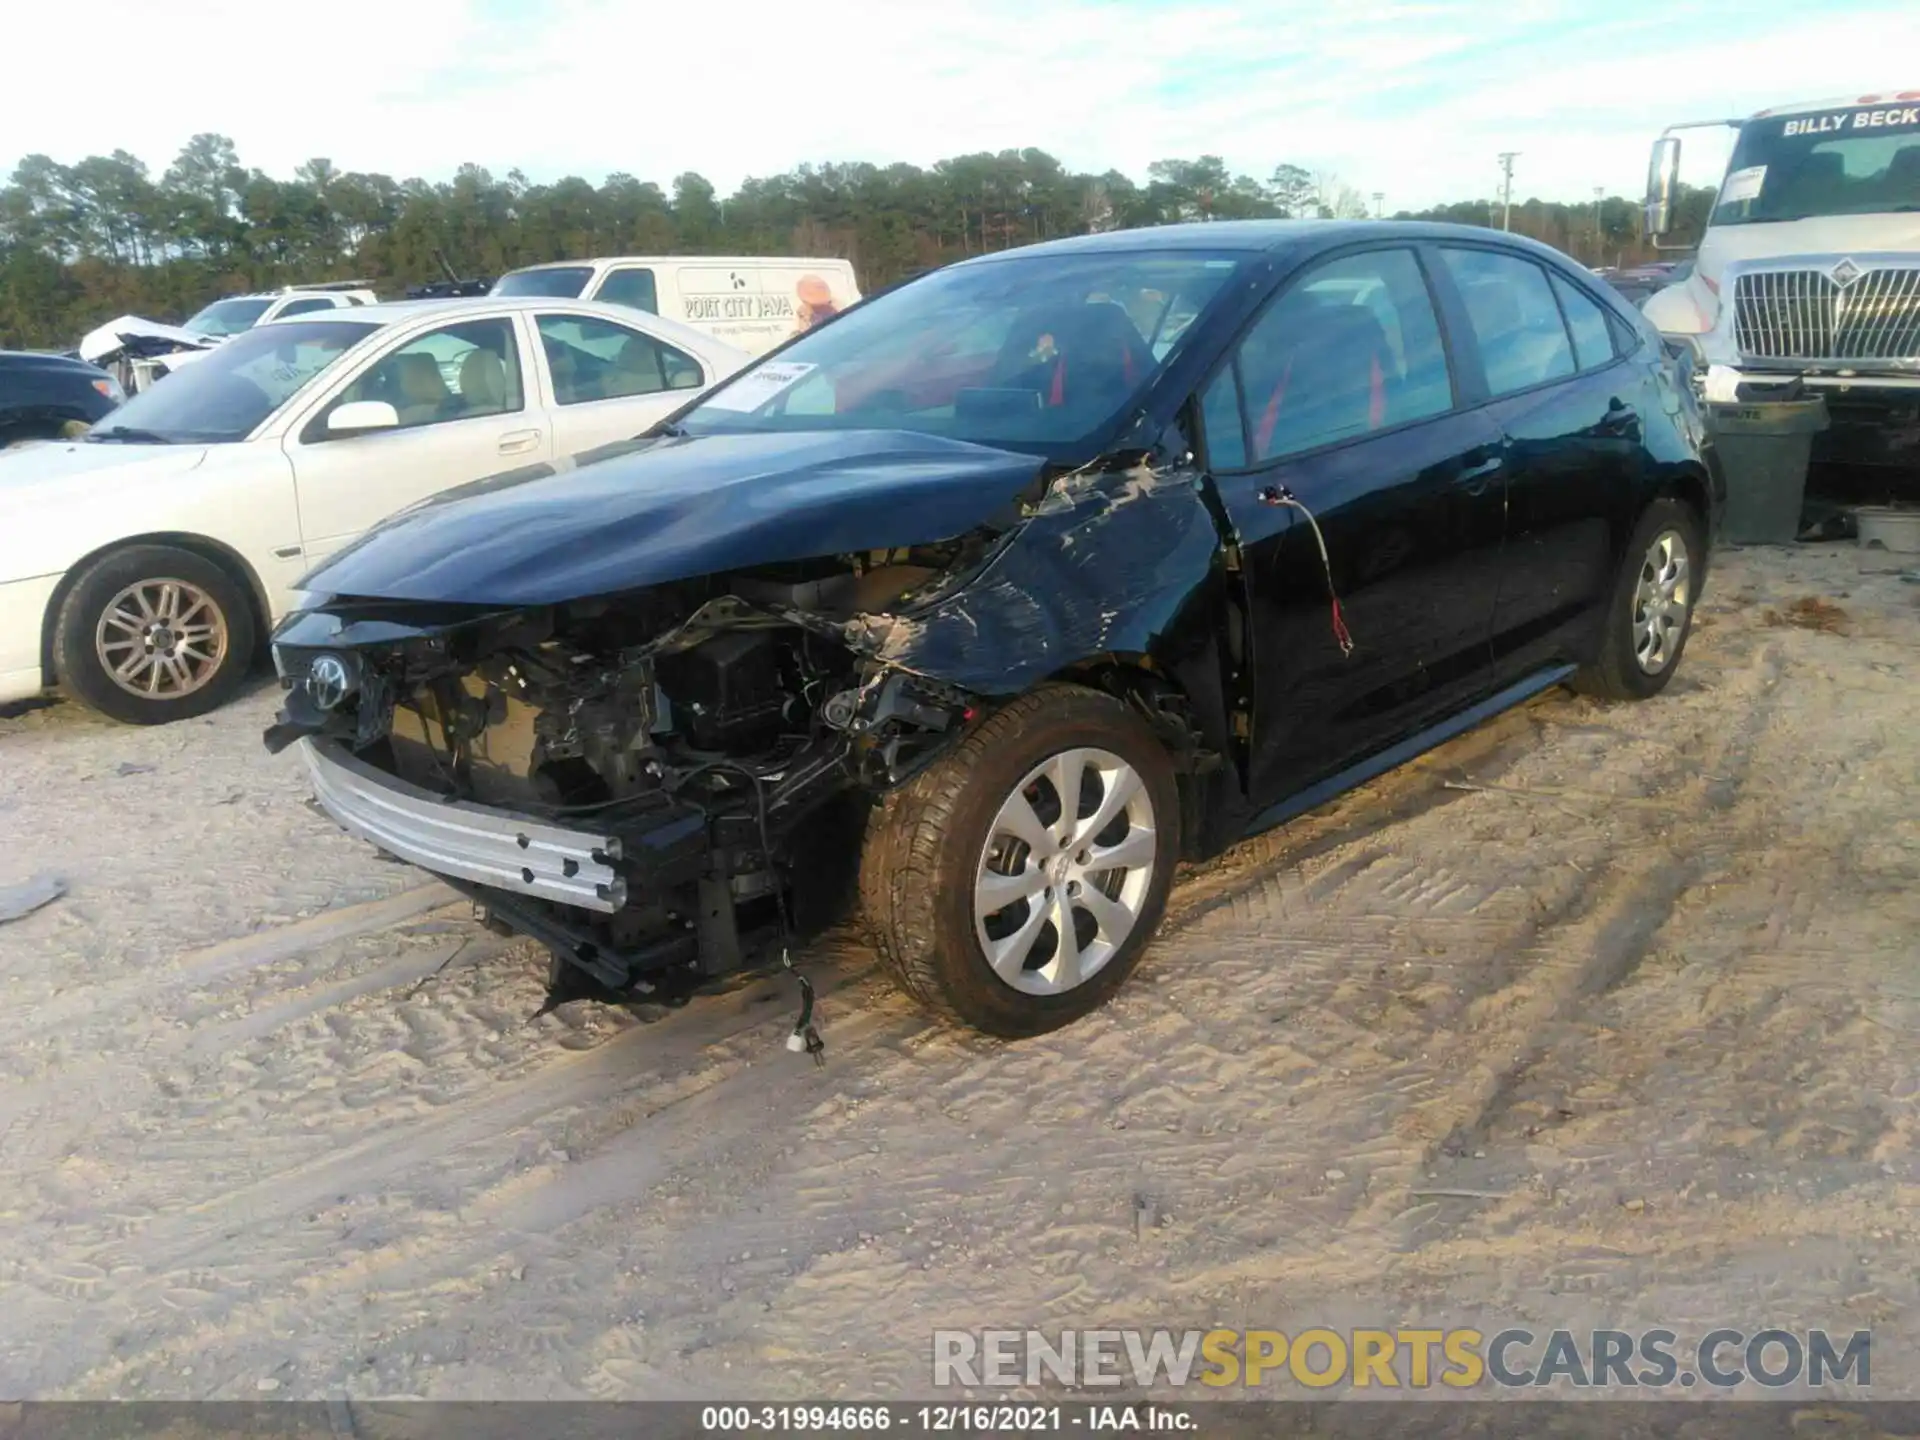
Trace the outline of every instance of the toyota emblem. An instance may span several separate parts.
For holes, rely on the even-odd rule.
[[[311,698],[318,707],[324,710],[334,708],[345,698],[350,686],[350,678],[347,667],[339,656],[324,653],[312,663],[306,678],[306,687]]]

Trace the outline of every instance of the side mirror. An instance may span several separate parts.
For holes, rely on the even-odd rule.
[[[1677,136],[1667,135],[1656,141],[1651,151],[1645,201],[1645,229],[1648,238],[1656,240],[1668,233],[1672,227],[1675,192],[1678,184],[1681,142]]]
[[[393,405],[384,401],[357,401],[339,405],[328,415],[327,428],[330,435],[339,436],[399,428],[399,414]]]

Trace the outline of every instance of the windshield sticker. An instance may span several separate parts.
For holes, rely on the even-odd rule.
[[[1761,191],[1767,172],[1767,167],[1762,165],[1749,167],[1730,172],[1727,177],[1720,198],[1720,204],[1733,204],[1751,200],[1758,196]]]
[[[1874,130],[1890,127],[1899,129],[1920,124],[1920,106],[1898,106],[1883,109],[1846,111],[1785,121],[1781,133],[1783,138],[1835,133],[1845,130],[1853,131]]]
[[[750,412],[758,409],[788,389],[816,368],[814,364],[795,362],[770,362],[761,365],[724,388],[705,402],[706,408],[731,411]]]

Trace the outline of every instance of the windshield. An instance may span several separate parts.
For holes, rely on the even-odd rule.
[[[241,440],[348,349],[378,329],[374,322],[330,320],[278,322],[248,331],[168,375],[112,412],[87,437],[93,441],[136,440],[153,443],[215,443]]]
[[[1854,108],[1752,121],[1741,129],[1710,223],[1716,225],[1774,222],[1817,217],[1920,210],[1920,104]]]
[[[549,298],[579,298],[593,272],[589,266],[529,270],[507,274],[497,281],[491,293],[498,296],[527,296]]]
[[[1239,266],[1242,256],[1186,252],[1045,255],[954,267],[875,297],[729,382],[680,420],[690,434],[791,430],[906,429],[1055,456],[1079,452],[1146,390],[1176,344]]]
[[[185,322],[184,328],[199,334],[217,337],[229,336],[251,329],[272,302],[267,298],[244,298],[218,301],[206,307]]]

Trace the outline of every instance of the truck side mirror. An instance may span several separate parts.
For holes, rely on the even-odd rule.
[[[1678,183],[1681,143],[1677,136],[1667,135],[1656,141],[1651,150],[1645,201],[1645,228],[1648,238],[1656,240],[1668,233],[1672,227],[1675,193]]]

